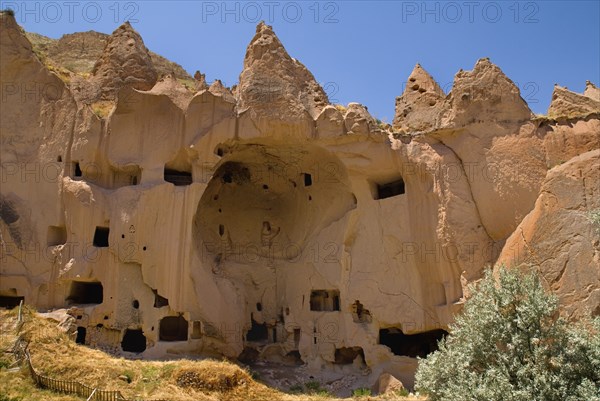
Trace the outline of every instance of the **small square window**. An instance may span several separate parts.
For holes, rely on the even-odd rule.
[[[93,245],[96,247],[108,247],[109,245],[109,228],[107,227],[98,227],[100,226],[96,227],[96,228],[93,240]]]

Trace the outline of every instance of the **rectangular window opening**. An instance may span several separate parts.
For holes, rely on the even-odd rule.
[[[310,311],[340,311],[340,295],[339,290],[312,290],[310,297]]]
[[[176,169],[169,169],[165,167],[164,172],[164,180],[177,186],[184,186],[191,185],[193,181],[191,172],[175,170]]]
[[[101,304],[103,301],[103,285],[99,282],[88,282],[72,281],[69,291],[69,294],[66,299],[68,304]]]
[[[304,185],[306,187],[308,187],[312,185],[312,175],[308,173],[303,173]]]
[[[192,324],[192,328],[191,339],[200,339],[202,336],[202,326],[201,321],[193,321]]]
[[[47,246],[53,246],[62,245],[67,242],[67,234],[65,226],[49,226],[47,233]]]
[[[376,190],[375,199],[378,200],[384,199],[400,195],[405,194],[405,184],[402,178],[389,182],[382,184],[376,184]]]
[[[159,341],[187,341],[188,337],[188,321],[182,316],[167,316],[160,320],[159,331]]]
[[[97,226],[94,235],[93,242],[93,246],[98,247],[108,247],[109,245],[109,227],[103,227]]]

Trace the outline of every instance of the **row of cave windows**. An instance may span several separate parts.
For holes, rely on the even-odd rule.
[[[62,226],[49,226],[47,234],[47,246],[53,246],[62,245],[67,242],[67,234],[66,227]],[[108,227],[97,226],[94,233],[93,241],[92,243],[94,247],[108,247],[109,245],[108,238],[109,240],[109,233],[110,231]]]
[[[424,357],[437,349],[438,342],[448,334],[445,330],[435,330],[412,335],[405,335],[400,328],[391,327],[380,329],[378,343],[387,346],[393,354],[412,357]],[[67,302],[82,304],[98,304],[103,302],[103,291],[102,284],[98,282],[72,282]],[[189,322],[182,316],[167,316],[160,320],[159,327],[159,341],[188,341]],[[127,329],[121,344],[123,350],[129,352],[143,352],[146,348],[146,339],[141,329]],[[277,341],[277,336],[275,328],[271,339],[266,323],[259,324],[252,318],[252,327],[246,334],[246,341],[251,342]],[[336,349],[336,363],[350,363],[357,355],[357,347]],[[0,296],[0,307],[10,309],[17,307],[24,297],[16,296]],[[191,339],[201,338],[201,322],[195,320],[192,325]],[[154,307],[168,306],[168,300],[153,290],[155,295]],[[87,328],[79,326],[77,332],[77,343],[85,344]],[[300,329],[294,329],[294,344],[299,344],[301,334]],[[358,301],[352,306],[356,314],[356,303],[362,310],[362,306]],[[139,308],[139,301],[133,301],[133,308]],[[262,305],[257,304],[257,309],[262,310]],[[358,310],[359,315],[365,311]],[[317,343],[316,335],[313,342]],[[101,323],[98,327],[102,327]]]
[[[101,304],[103,301],[103,286],[101,282],[95,281],[72,281],[66,301],[72,304]],[[340,311],[340,299],[339,290],[312,290],[310,297],[310,311]],[[154,307],[162,307],[168,305],[168,299],[160,296],[156,290],[153,290],[155,297]],[[139,303],[137,300],[132,303],[135,309],[139,309]],[[258,311],[262,311],[262,303],[257,303],[256,307]],[[354,308],[358,308],[356,304],[360,305],[360,311],[362,311],[362,305],[356,301]]]
[[[56,246],[65,244],[67,241],[67,236],[66,227],[62,226],[49,226],[47,234],[47,246]],[[109,227],[97,226],[94,233],[92,244],[93,246],[98,248],[109,247],[109,237],[110,231]],[[142,249],[146,252],[147,248],[145,245]],[[125,234],[122,234],[120,237],[125,238]]]
[[[403,194],[405,193],[405,185],[402,179],[397,180],[386,184],[377,184],[376,189],[375,199],[379,200]],[[47,236],[47,245],[52,246],[61,245],[66,243],[67,235],[65,226],[49,226]],[[95,231],[93,241],[93,245],[96,247],[108,247],[109,228],[97,226]],[[219,225],[218,231],[220,236],[223,236],[225,232],[225,228],[223,225]],[[305,174],[305,184],[312,185],[312,179],[307,179],[306,176],[310,176],[310,174]],[[174,185],[190,185],[188,184],[181,184],[182,180],[180,183]],[[190,176],[190,184],[191,182],[191,174]],[[268,225],[268,222],[263,223]]]
[[[388,347],[394,355],[410,357],[414,358],[419,357],[424,358],[429,354],[437,350],[439,341],[447,336],[447,332],[443,330],[434,330],[422,333],[410,335],[405,335],[399,327],[379,329],[378,344]],[[188,341],[188,336],[192,339],[200,339],[202,336],[201,321],[192,321],[192,331],[190,335],[188,322],[183,316],[167,316],[160,320],[159,327],[159,341],[166,342]],[[146,348],[146,338],[141,329],[126,329],[121,343],[122,351],[138,353],[144,352]],[[347,348],[335,349],[335,363],[347,364],[352,363],[357,356],[361,355],[364,361],[364,354],[359,346]],[[267,324],[258,324],[253,320],[252,327],[246,334],[246,342],[263,343],[269,340]],[[78,326],[76,342],[85,345],[87,331],[86,327]],[[296,349],[300,343],[301,329],[294,329],[293,338]],[[273,327],[273,335],[270,340],[274,343],[278,342],[276,331]],[[316,333],[314,339],[315,345],[317,341]]]
[[[405,193],[405,184],[402,177],[389,182],[375,184],[374,199],[379,200],[401,195]],[[172,169],[164,167],[164,180],[177,186],[184,186],[191,185],[193,181],[191,172]],[[73,178],[79,179],[83,178],[83,172],[79,162],[73,162]],[[313,185],[312,175],[308,173],[302,173],[305,188]],[[129,182],[130,185],[138,185],[140,178],[136,175],[130,175]],[[232,183],[232,178],[231,174],[226,172],[222,178],[223,182],[228,183]],[[265,184],[264,187],[269,188]]]
[[[181,171],[165,167],[163,177],[165,181],[173,184],[176,186],[184,186],[191,185],[193,181],[192,178],[192,173],[188,171]],[[72,162],[72,177],[76,180],[83,179],[84,175],[83,171],[79,162]],[[129,185],[138,185],[141,180],[138,172],[137,174],[129,175],[128,181]],[[98,173],[95,170],[94,173]],[[139,167],[137,170],[139,171]]]
[[[159,323],[159,341],[165,342],[188,341],[188,321],[181,316],[168,316],[161,319]],[[146,338],[141,329],[127,329],[122,339],[121,346],[123,351],[139,353],[145,351],[146,347]],[[82,344],[86,344],[87,328],[79,325],[77,329],[76,343]],[[197,339],[201,338],[201,326],[198,320],[193,323],[193,330],[191,334],[191,339]],[[102,328],[102,323],[95,327]]]
[[[100,304],[104,301],[103,292],[103,286],[101,282],[95,281],[86,282],[82,281],[72,281],[70,286],[68,295],[65,300],[69,304]],[[168,299],[159,295],[157,290],[153,289],[153,292],[155,297],[153,306],[156,308],[161,308],[169,305]],[[139,301],[135,300],[131,303],[134,309],[139,309]]]

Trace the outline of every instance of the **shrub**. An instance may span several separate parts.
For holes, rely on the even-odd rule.
[[[496,280],[489,270],[477,288],[473,287],[473,297],[466,302],[463,312],[451,327],[451,334],[439,342],[439,350],[420,361],[416,376],[416,387],[420,392],[429,394],[429,400],[462,401],[478,400],[493,401],[580,401],[600,401],[600,317],[592,321],[569,324],[558,316],[558,302],[554,295],[546,293],[535,273],[524,274],[501,267]]]
[[[363,397],[370,396],[371,394],[371,390],[367,388],[358,388],[353,390],[352,395],[354,397]]]
[[[316,395],[325,397],[329,396],[329,392],[326,389],[322,388],[320,382],[316,381],[309,381],[304,384],[304,385],[308,394]]]

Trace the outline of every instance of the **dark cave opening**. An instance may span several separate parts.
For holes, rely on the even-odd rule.
[[[379,330],[379,343],[388,347],[395,355],[413,357],[424,357],[438,349],[437,343],[448,334],[445,330],[439,329],[416,334],[408,335],[404,334],[399,328],[387,328]]]

